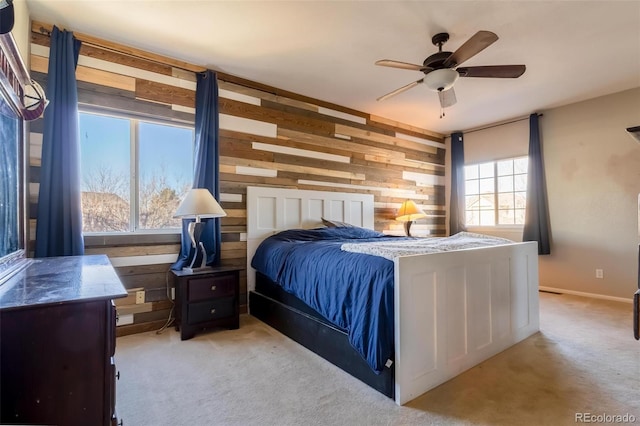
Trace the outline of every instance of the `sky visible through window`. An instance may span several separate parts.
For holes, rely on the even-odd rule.
[[[97,170],[104,168],[109,168],[117,175],[130,176],[130,131],[129,120],[92,114],[80,114],[81,165],[82,175],[82,189],[87,191],[86,184],[90,178],[90,174]]]
[[[157,172],[162,173],[168,180],[168,184],[172,187],[178,187],[186,182],[191,183],[193,174],[192,149],[193,130],[184,128],[141,122],[139,127],[140,171],[142,180]]]
[[[80,115],[80,123],[82,146],[82,170],[84,179],[89,171],[105,167],[109,167],[119,174],[129,175],[130,167],[130,127],[128,119],[117,118],[85,113]],[[140,172],[142,176],[151,173],[154,167],[161,164],[171,184],[176,185],[185,180],[191,181],[193,166],[190,156],[182,155],[180,150],[186,148],[191,151],[191,147],[180,146],[180,142],[191,142],[193,129],[140,122],[140,156],[142,160],[140,164]]]

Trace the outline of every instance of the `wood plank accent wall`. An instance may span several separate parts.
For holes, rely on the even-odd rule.
[[[403,225],[394,220],[396,210],[405,199],[412,198],[423,208],[429,217],[414,224],[411,231],[416,235],[445,236],[445,147],[442,135],[218,72],[220,123],[220,202],[229,216],[222,218],[223,239],[221,256],[223,265],[246,266],[246,186],[270,186],[373,194],[375,198],[375,229],[389,233],[403,234]],[[193,125],[195,118],[195,72],[145,59],[154,55],[132,57],[127,50],[102,49],[94,45],[82,44],[76,73],[80,106],[132,113],[140,117],[161,118]],[[179,235],[85,236],[87,254],[107,254],[125,285],[132,293],[130,300],[135,301],[135,292],[144,291],[144,306],[126,312],[134,312],[134,324],[118,327],[119,335],[157,329],[167,320],[171,306],[166,297],[169,265],[176,259],[179,248]],[[30,239],[34,240],[42,141],[42,119],[30,123]],[[42,33],[43,24],[33,23],[31,37],[31,75],[46,88],[49,37]],[[246,272],[241,273],[241,304],[246,311]]]

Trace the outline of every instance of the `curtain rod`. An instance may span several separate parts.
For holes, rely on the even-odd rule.
[[[505,125],[529,119],[530,116],[525,116],[527,117],[523,117],[511,120],[506,122],[500,123],[495,124],[473,129],[465,132],[462,132],[463,134],[464,135],[475,132]],[[544,114],[541,113],[536,115],[538,115],[538,117],[543,117]]]
[[[90,46],[123,55],[179,69],[190,72],[197,73],[206,72],[208,68],[201,66],[178,60],[165,56],[145,51],[137,48],[124,45],[73,31],[74,36],[84,44]],[[213,70],[217,75],[218,79],[226,82],[253,89],[261,90],[274,95],[278,95],[277,91],[268,86],[259,84],[252,84],[246,80],[217,70]],[[49,37],[50,37],[54,25],[32,20],[31,31]]]
[[[94,47],[132,57],[169,66],[196,73],[206,71],[206,67],[195,65],[187,62],[174,59],[158,54],[147,52],[137,48],[128,46],[113,42],[111,42],[89,35],[73,31],[74,37],[79,40],[84,44]],[[50,37],[54,25],[36,21],[32,21],[31,31]],[[65,28],[57,27],[62,30]]]

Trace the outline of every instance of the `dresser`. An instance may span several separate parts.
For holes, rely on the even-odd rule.
[[[226,327],[232,329],[239,329],[239,272],[242,268],[230,267],[210,267],[203,270],[191,273],[180,271],[172,271],[174,279],[176,308],[176,330],[180,331],[182,341],[192,338],[196,332],[206,328],[219,327]]]
[[[0,421],[4,424],[48,424],[61,426],[111,425],[122,424],[115,411],[115,397],[117,372],[115,362],[115,336],[116,314],[112,299],[127,296],[126,291],[105,255],[32,259],[27,266],[0,286]]]

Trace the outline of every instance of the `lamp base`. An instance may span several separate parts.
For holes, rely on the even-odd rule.
[[[410,231],[411,226],[413,222],[413,221],[408,220],[410,221],[406,221],[404,225],[406,235],[409,236],[411,236]]]
[[[206,270],[207,268],[206,261],[207,263],[207,255],[206,250],[203,243],[199,241],[198,245],[192,248],[193,257],[191,261],[187,267],[183,267],[183,271],[187,273],[191,273],[199,271]]]
[[[196,268],[188,267],[183,267],[181,271],[184,273],[189,274],[197,273],[199,272],[210,271],[212,268],[210,266],[206,266],[204,267],[194,267]]]

